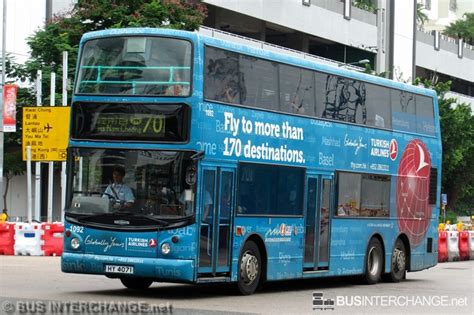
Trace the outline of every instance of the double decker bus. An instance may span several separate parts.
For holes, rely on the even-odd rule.
[[[434,91],[328,65],[312,56],[209,30],[190,32],[166,29],[134,28],[99,31],[85,34],[81,41],[73,99],[68,157],[67,204],[62,272],[96,274],[119,279],[129,289],[146,289],[154,282],[202,283],[217,282],[234,283],[242,294],[252,294],[264,281],[355,275],[372,284],[384,279],[397,282],[405,278],[406,273],[426,269],[437,264],[437,234],[441,173],[441,143],[437,99]],[[119,192],[109,186],[117,184]]]

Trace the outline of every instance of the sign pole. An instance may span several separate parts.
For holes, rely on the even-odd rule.
[[[6,16],[7,10],[7,0],[3,0],[3,10],[2,33],[2,70],[1,79],[2,79],[0,92],[1,96],[0,117],[0,187],[3,192],[3,175],[4,153],[4,132],[3,119],[4,115],[3,110],[4,106],[3,101],[3,92],[5,84],[6,57],[6,24],[7,14]]]
[[[41,211],[40,207],[41,205],[41,162],[36,162],[35,165],[35,216],[35,220],[40,221]],[[36,92],[37,106],[41,106],[42,100],[42,71],[38,69],[36,80]]]
[[[446,206],[448,201],[447,200],[447,194],[441,194],[441,204],[443,212],[443,222],[446,223]]]
[[[68,77],[67,78],[68,70],[68,51],[63,52],[63,57],[62,90],[62,105],[67,107],[67,97],[68,97],[67,93]],[[64,215],[66,200],[66,162],[61,162],[61,222],[64,222]]]
[[[52,222],[53,212],[53,205],[54,173],[54,162],[49,162],[48,173],[48,199],[47,218],[47,222]],[[51,76],[50,97],[50,106],[55,106],[55,88],[56,74],[55,72],[51,72]]]
[[[31,165],[31,146],[27,146],[26,150],[27,162],[27,204],[28,222],[32,222],[32,186]]]

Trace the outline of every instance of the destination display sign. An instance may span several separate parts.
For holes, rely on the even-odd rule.
[[[102,113],[97,115],[97,119],[95,123],[93,132],[100,134],[118,134],[130,136],[137,135],[152,137],[162,137],[164,136],[166,120],[164,115],[143,114],[139,113],[131,115],[120,113]]]
[[[83,103],[73,104],[73,119],[72,138],[78,139],[97,140],[123,140],[173,142],[183,142],[187,141],[189,120],[189,107],[183,104],[145,104]]]

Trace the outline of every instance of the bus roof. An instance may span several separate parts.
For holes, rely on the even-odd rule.
[[[331,64],[336,64],[335,61],[306,53],[282,47],[253,39],[247,38],[219,30],[203,27],[200,31],[194,32],[164,28],[124,28],[112,29],[89,32],[84,34],[81,40],[81,44],[86,41],[94,39],[113,36],[142,35],[157,36],[155,35],[175,36],[189,39],[220,48],[253,56],[280,62],[290,65],[297,66],[332,74],[342,76],[388,87],[407,91],[428,96],[436,99],[437,96],[434,90],[401,82],[348,69]]]

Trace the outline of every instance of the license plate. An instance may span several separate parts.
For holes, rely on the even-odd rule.
[[[110,265],[105,265],[105,272],[108,273],[112,273],[129,274],[133,274],[134,272],[134,267],[132,266],[128,266]]]

